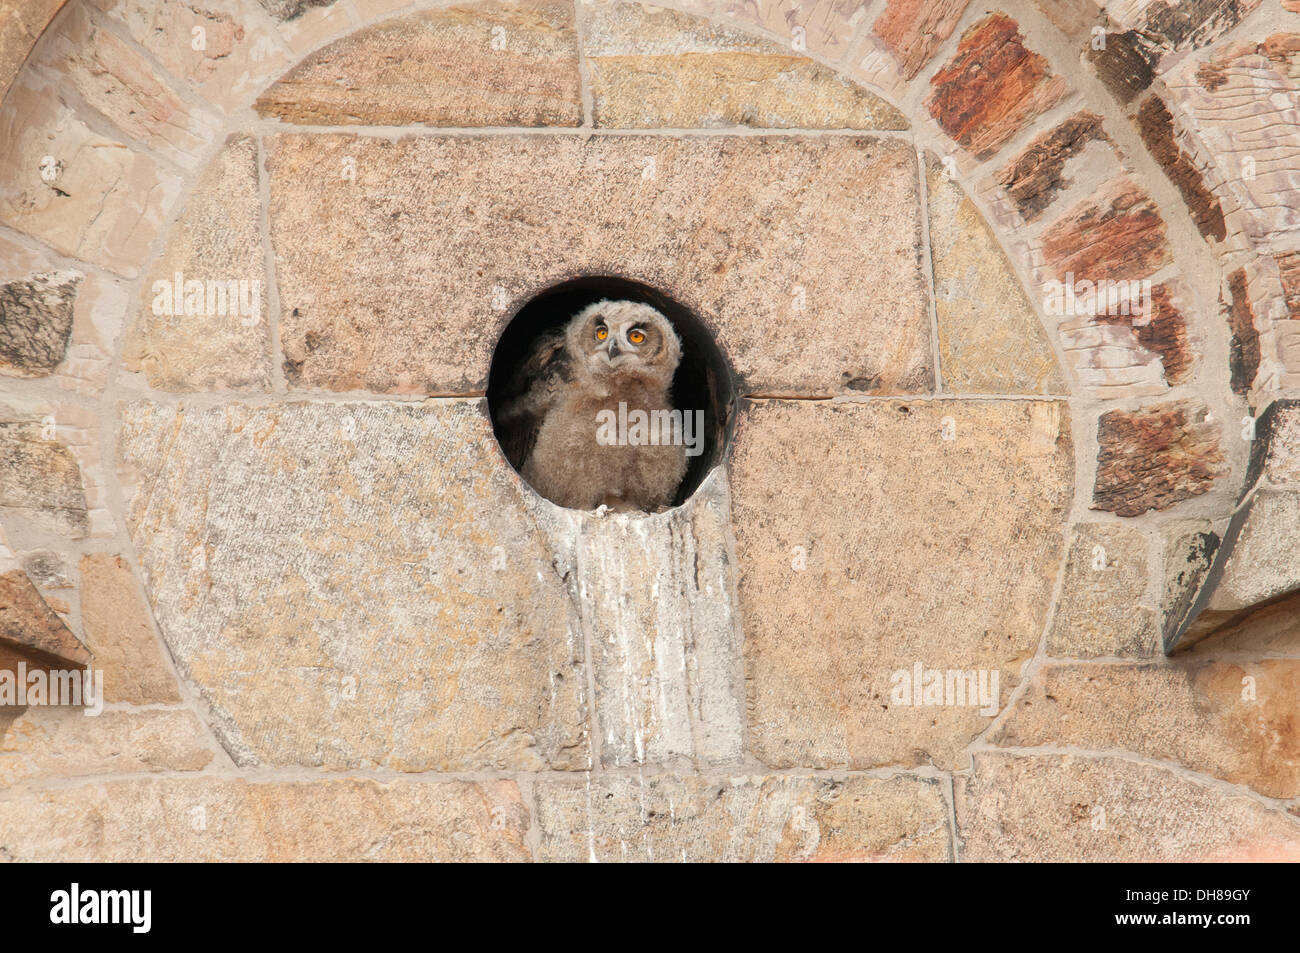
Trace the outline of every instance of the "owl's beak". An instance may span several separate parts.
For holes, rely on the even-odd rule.
[[[607,349],[608,356],[611,361],[619,355],[621,351],[616,340],[611,339]]]

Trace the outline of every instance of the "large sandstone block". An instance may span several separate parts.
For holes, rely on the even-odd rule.
[[[744,408],[735,439],[733,465],[734,519],[746,652],[751,750],[767,765],[867,768],[895,764],[958,767],[968,743],[986,728],[1039,643],[1058,567],[1075,472],[1069,418],[1062,402],[941,401],[754,402]],[[941,705],[928,704],[910,680],[916,669],[972,673],[999,692],[988,709],[940,689]]]
[[[240,862],[339,861],[525,861],[528,812],[514,781],[381,782],[353,779],[263,783],[207,777],[123,780],[25,792],[0,800],[0,852],[16,861],[106,863],[136,861],[143,857],[162,862],[236,861]]]
[[[591,73],[594,125],[611,128],[712,128],[738,125],[771,128],[864,129],[906,129],[908,121],[891,105],[828,68],[789,49],[745,32],[713,26],[706,20],[667,9],[616,0],[587,2],[583,52]]]
[[[442,126],[578,126],[583,121],[573,3],[562,0],[493,0],[416,13],[387,20],[349,35],[307,57],[256,100],[258,113],[298,124],[341,125],[405,125],[415,123]]]
[[[99,553],[84,555],[80,560],[82,628],[94,657],[94,668],[104,674],[105,701],[137,704],[165,704],[181,702],[175,679],[151,626],[147,607],[138,595],[136,581],[122,557]]]
[[[1166,768],[1119,758],[1066,755],[1025,755],[976,753],[973,776],[956,778],[956,815],[963,860],[980,862],[1041,861],[1140,862],[1275,861],[1300,859],[1300,821],[1247,796],[1227,793],[1221,786],[1198,782]]]
[[[682,138],[535,136],[382,139],[335,135],[279,135],[270,140],[271,230],[277,259],[286,375],[291,386],[441,394],[479,392],[485,384],[493,344],[508,315],[540,290],[577,275],[610,274],[636,279],[666,291],[702,316],[749,388],[765,393],[833,394],[848,390],[890,394],[924,391],[931,387],[930,332],[921,260],[917,162],[908,142],[866,137],[692,137]]]
[[[213,711],[214,729],[239,764],[304,765],[326,768],[385,767],[404,771],[584,768],[589,762],[582,695],[582,639],[570,622],[570,605],[546,543],[523,509],[521,484],[499,455],[485,414],[478,401],[427,403],[281,403],[200,408],[139,402],[122,405],[120,441],[132,534],[160,629],[182,674],[196,684]]]
[[[1027,298],[1022,285],[986,221],[959,184],[946,173],[942,164],[933,155],[927,157],[928,219],[935,290],[941,376],[946,391],[956,393],[1066,394],[1067,387],[1039,317]]]
[[[166,246],[142,280],[136,318],[124,345],[124,364],[128,370],[143,371],[152,387],[166,390],[269,389],[271,382],[271,307],[259,221],[261,212],[256,140],[246,135],[233,135],[205,169],[188,198],[184,211],[169,232]]]
[[[89,718],[81,708],[29,707],[6,730],[0,732],[0,788],[24,782],[99,775],[170,771],[199,771],[212,762],[213,752],[206,729],[191,712],[173,709],[107,710]]]
[[[1300,704],[1300,661],[1280,659],[1246,663],[1212,662],[1184,666],[1091,664],[1044,666],[990,738],[993,744],[1016,747],[1067,746],[1102,751],[1121,750],[1180,765],[1277,798],[1300,797],[1300,739],[1290,727]]]
[[[689,758],[693,764],[739,763],[745,748],[741,630],[735,595],[734,562],[731,556],[729,500],[723,472],[718,470],[681,506],[659,515],[596,515],[558,508],[539,499],[532,505],[556,555],[556,570],[565,577],[591,655],[601,762],[605,765],[662,764]]]
[[[595,775],[584,781],[540,781],[537,785],[537,822],[541,833],[538,860],[566,862],[589,861],[747,862],[946,861],[952,859],[947,804],[939,779],[898,776],[885,780],[854,775],[843,778],[796,776],[742,776],[729,778]]]
[[[1078,524],[1074,529],[1060,594],[1047,641],[1047,654],[1060,657],[1087,658],[1106,656],[1149,657],[1157,652],[1156,613],[1147,596],[1150,543],[1147,534],[1138,529],[1108,524]]]

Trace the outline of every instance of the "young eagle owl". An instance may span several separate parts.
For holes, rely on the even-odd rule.
[[[566,326],[541,336],[511,381],[497,425],[508,460],[539,493],[561,506],[589,510],[604,504],[618,510],[654,510],[672,505],[688,464],[683,443],[609,440],[610,427],[601,435],[599,424],[625,414],[641,411],[654,420],[672,409],[669,389],[681,356],[681,343],[669,321],[652,306],[635,302],[602,300],[581,310]]]

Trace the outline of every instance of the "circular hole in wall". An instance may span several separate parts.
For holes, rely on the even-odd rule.
[[[555,476],[540,469],[547,454],[536,454],[540,420],[550,411],[537,412],[539,407],[557,407],[557,398],[544,388],[555,387],[561,400],[573,397],[573,388],[591,387],[573,369],[568,346],[560,343],[563,331],[577,315],[598,302],[631,302],[652,307],[668,320],[680,341],[681,355],[668,392],[671,409],[680,412],[679,438],[685,458],[685,472],[667,505],[678,506],[694,493],[710,470],[722,460],[730,434],[735,391],[732,370],[707,327],[695,314],[667,294],[643,283],[617,277],[595,276],[572,279],[541,292],[524,305],[504,329],[493,355],[487,394],[494,432],[507,460],[534,489],[554,502],[583,508],[567,490],[554,491]],[[636,453],[645,434],[637,431],[634,401],[627,401],[630,423],[624,428],[615,409],[621,385],[601,378],[596,391],[608,385],[615,398],[607,407],[614,413],[598,422],[590,400],[570,417],[575,440],[580,443],[590,435],[592,444],[586,453],[568,454],[558,464],[575,481],[584,483],[584,493],[621,469],[619,451]],[[678,419],[655,416],[650,426],[667,437]],[[618,438],[617,449],[597,442],[599,422],[609,427],[598,439]],[[583,348],[594,352],[601,344],[583,336]],[[549,345],[553,348],[551,362],[538,359]],[[627,503],[616,509],[659,509]],[[598,403],[598,393],[581,393]],[[617,324],[620,310],[611,310]]]

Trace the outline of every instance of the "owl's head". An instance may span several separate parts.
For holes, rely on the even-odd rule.
[[[625,300],[616,301],[602,300],[583,308],[571,321],[567,330],[567,346],[579,369],[579,373],[597,380],[614,378],[637,377],[666,386],[670,383],[681,356],[680,340],[668,319],[651,305]]]

